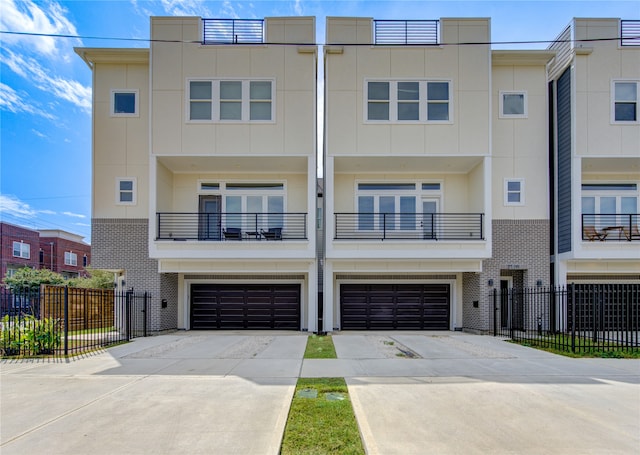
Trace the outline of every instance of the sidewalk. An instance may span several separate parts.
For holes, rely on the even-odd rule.
[[[634,453],[640,445],[640,361],[609,359],[571,359],[514,345],[495,338],[448,332],[342,332],[333,336],[339,360],[302,360],[307,334],[292,332],[186,332],[139,339],[102,353],[68,361],[0,361],[0,451],[4,455],[30,453],[65,454],[199,454],[277,454],[297,377],[345,376],[368,454],[543,453],[547,454]]]

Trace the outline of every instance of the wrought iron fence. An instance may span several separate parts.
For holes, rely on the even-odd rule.
[[[374,41],[376,45],[437,45],[439,41],[438,38],[438,20],[374,20]]]
[[[307,213],[173,213],[157,213],[157,229],[156,240],[204,240],[208,241],[269,240],[307,240]]]
[[[61,357],[86,352],[147,335],[147,308],[149,300],[149,293],[137,293],[133,291],[117,292],[110,290],[71,288],[64,286],[43,286],[36,290],[13,291],[5,288],[0,288],[0,349],[2,356],[48,356]]]
[[[479,213],[362,213],[335,213],[335,239],[364,240],[451,240],[457,241],[468,240],[484,240],[483,223],[484,214]]]
[[[261,19],[203,19],[203,44],[258,44],[263,43],[264,39],[263,35],[264,21]]]
[[[519,342],[526,342],[537,346],[573,352],[584,352],[622,350],[640,350],[640,284],[573,284],[566,287],[552,288],[494,289],[490,296],[494,310],[494,336],[503,336]]]
[[[640,241],[640,231],[639,226],[640,214],[582,214],[582,227],[583,235],[581,239],[591,241]]]

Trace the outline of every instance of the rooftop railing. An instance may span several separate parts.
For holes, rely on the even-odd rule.
[[[264,20],[260,19],[203,19],[203,44],[259,44],[264,43]]]
[[[484,240],[483,223],[484,214],[478,213],[362,213],[335,213],[335,240],[434,240],[451,241]]]
[[[439,20],[374,20],[374,43],[377,45],[437,45],[439,42],[438,30]]]
[[[640,46],[640,20],[621,20],[621,29],[620,44],[623,46]]]

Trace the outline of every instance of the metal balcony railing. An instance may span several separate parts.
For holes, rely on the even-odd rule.
[[[171,213],[156,213],[156,219],[157,225],[156,240],[242,241],[279,240],[307,240],[307,213],[176,213]]]
[[[374,43],[377,45],[436,45],[439,43],[438,34],[438,20],[374,20]]]
[[[260,44],[264,42],[264,20],[260,19],[203,19],[203,44]]]
[[[639,214],[582,214],[582,240],[587,241],[640,241]]]
[[[484,240],[483,223],[484,214],[480,213],[335,213],[335,240],[440,240],[447,241]]]
[[[621,20],[620,29],[621,29],[620,44],[623,46],[640,46],[640,20]]]

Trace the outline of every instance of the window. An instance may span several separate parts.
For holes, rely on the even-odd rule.
[[[423,122],[450,122],[450,81],[365,81],[366,95],[365,121],[378,122],[411,122],[416,123]]]
[[[30,259],[30,244],[26,243],[21,242],[23,241],[18,242],[14,241],[13,244],[13,256],[25,259]]]
[[[433,213],[432,207],[424,202],[428,200],[436,204],[440,196],[440,183],[422,183],[422,184],[398,182],[381,183],[357,183],[358,230],[391,230],[402,231],[417,230],[422,225],[424,229],[424,219],[418,209],[420,203],[422,206],[422,213]]]
[[[111,116],[129,116],[138,117],[138,90],[112,90],[111,95]]]
[[[500,118],[526,118],[528,109],[526,92],[500,92]]]
[[[266,183],[227,183],[224,190],[223,211],[227,214],[223,224],[226,227],[240,228],[246,231],[257,231],[261,229],[284,228],[284,192],[285,188],[283,183]]]
[[[638,214],[639,210],[638,205],[639,194],[637,184],[626,183],[608,184],[597,183],[599,184],[582,184],[582,207],[583,221],[585,224],[597,226],[597,227],[619,225],[628,225],[630,220],[630,216]],[[592,215],[585,218],[584,215]]]
[[[64,264],[67,265],[73,266],[77,266],[77,254],[72,252],[65,252],[64,255]]]
[[[131,178],[116,178],[116,204],[121,205],[136,205],[136,180]]]
[[[88,265],[88,258],[86,254],[83,257],[83,267],[85,267],[85,269]]]
[[[189,95],[188,121],[225,122],[271,122],[275,119],[274,110],[274,96],[275,80],[191,80],[188,85]]]
[[[612,121],[616,123],[638,123],[638,89],[639,81],[613,81],[612,94]]]
[[[519,206],[524,205],[524,179],[505,179],[504,184],[504,206]]]

